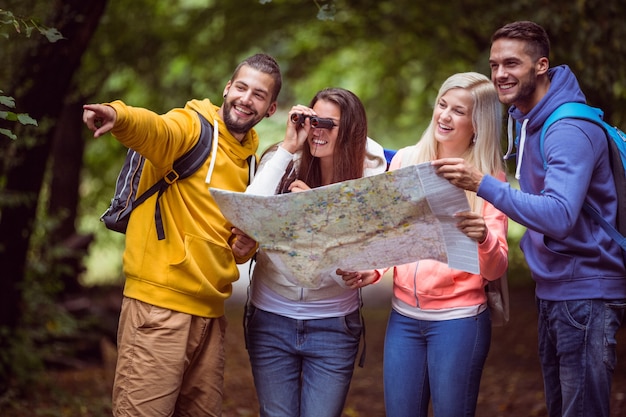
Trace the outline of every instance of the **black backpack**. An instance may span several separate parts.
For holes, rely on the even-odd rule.
[[[159,198],[172,182],[189,177],[203,165],[211,150],[213,138],[213,129],[208,120],[198,113],[201,124],[201,131],[199,140],[193,147],[173,163],[172,169],[161,179],[138,197],[136,195],[140,177],[144,166],[145,158],[132,149],[128,150],[125,161],[117,179],[114,195],[108,208],[100,218],[107,228],[125,234],[132,210],[141,204],[151,196],[158,192],[156,201],[155,222],[159,241],[165,238],[161,216]]]

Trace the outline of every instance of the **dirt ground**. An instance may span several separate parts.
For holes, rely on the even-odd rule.
[[[536,322],[532,288],[512,289],[511,300],[511,321],[504,327],[494,329],[491,349],[482,380],[477,415],[484,417],[538,417],[547,415],[544,404],[542,381],[537,357]],[[104,346],[105,366],[88,366],[80,369],[48,371],[38,387],[33,387],[32,395],[27,399],[0,404],[0,417],[15,417],[45,416],[52,417],[93,417],[110,416],[110,388],[113,360],[110,346]],[[383,417],[384,413],[382,385],[382,355],[384,334],[389,306],[388,300],[384,296],[365,300],[367,356],[364,368],[356,368],[343,417]],[[257,404],[248,360],[243,341],[241,319],[243,308],[240,299],[234,299],[228,306],[229,327],[227,332],[224,417],[251,417],[257,415]],[[626,329],[622,328],[618,336],[618,366],[613,380],[612,401],[612,417],[626,416]]]

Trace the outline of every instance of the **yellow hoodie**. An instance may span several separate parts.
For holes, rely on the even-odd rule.
[[[224,314],[224,301],[232,294],[232,283],[240,277],[235,263],[243,263],[248,259],[235,259],[230,246],[232,240],[231,225],[224,217],[210,194],[207,176],[211,158],[210,154],[203,166],[188,178],[175,182],[164,192],[159,201],[165,234],[165,240],[157,240],[155,221],[156,194],[132,211],[126,234],[126,246],[123,258],[125,281],[124,295],[156,306],[203,317],[218,317]],[[171,169],[173,162],[191,148],[199,138],[201,127],[197,112],[201,114],[214,126],[216,121],[219,133],[213,140],[218,140],[214,170],[210,176],[210,187],[244,192],[249,182],[248,157],[255,154],[258,147],[258,138],[254,129],[249,132],[241,143],[229,133],[217,113],[219,108],[206,99],[189,101],[184,108],[174,109],[163,115],[141,108],[133,108],[118,100],[109,104],[117,111],[117,120],[112,133],[121,143],[145,156],[146,160],[138,190],[138,196]]]

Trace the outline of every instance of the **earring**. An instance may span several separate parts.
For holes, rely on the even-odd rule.
[[[471,142],[473,143],[476,143],[476,138],[475,134],[473,135],[472,136]]]

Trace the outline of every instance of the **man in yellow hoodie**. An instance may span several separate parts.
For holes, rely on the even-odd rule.
[[[110,131],[119,142],[146,157],[137,196],[171,170],[174,161],[194,146],[200,137],[201,125],[198,112],[213,125],[213,148],[204,165],[190,177],[173,183],[159,199],[165,239],[158,240],[155,224],[155,195],[132,211],[126,234],[126,246],[123,257],[124,273],[126,278],[118,332],[118,356],[113,393],[113,416],[221,416],[223,389],[224,355],[223,341],[225,332],[224,301],[232,294],[232,284],[239,276],[236,263],[245,263],[254,253],[255,241],[232,234],[231,225],[223,216],[208,190],[208,186],[244,192],[249,181],[248,157],[255,155],[258,145],[258,137],[252,127],[275,112],[282,83],[280,69],[273,57],[259,53],[241,62],[224,88],[224,102],[220,108],[207,99],[189,101],[185,106],[160,115],[146,109],[130,107],[120,101],[84,106],[83,120],[96,138]]]

